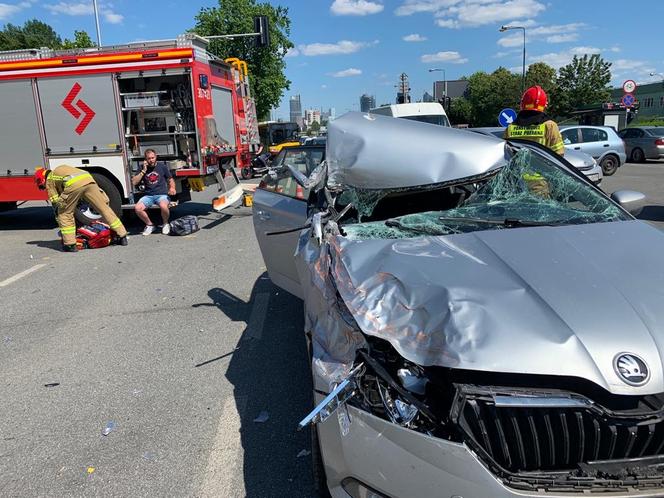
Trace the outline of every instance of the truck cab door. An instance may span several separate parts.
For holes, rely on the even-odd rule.
[[[266,175],[254,194],[253,203],[253,217],[255,233],[270,279],[278,286],[298,297],[303,298],[296,269],[294,256],[300,234],[298,227],[304,227],[308,217],[308,202],[309,192],[301,188],[290,175],[278,180],[271,179]],[[285,172],[286,164],[293,166],[306,175],[322,160],[322,150],[316,155],[313,147],[307,149],[298,147],[283,150],[274,162],[278,162],[277,171]],[[271,232],[288,232],[269,235]]]

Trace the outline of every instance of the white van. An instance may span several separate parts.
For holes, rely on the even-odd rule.
[[[368,113],[384,115],[418,121],[437,125],[450,127],[450,123],[443,107],[440,103],[430,102],[426,103],[408,103],[387,105],[371,109]]]

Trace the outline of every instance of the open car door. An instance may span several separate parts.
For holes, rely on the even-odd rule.
[[[266,175],[255,192],[253,202],[253,218],[256,237],[270,278],[275,284],[294,295],[303,298],[296,269],[294,256],[300,232],[296,229],[305,225],[308,215],[308,202],[309,192],[298,185],[291,175],[286,172],[288,165],[307,176],[324,158],[325,147],[290,147],[283,150],[275,160],[273,167],[279,179],[273,179],[270,175]]]

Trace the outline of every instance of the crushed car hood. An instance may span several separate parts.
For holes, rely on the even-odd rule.
[[[351,187],[370,190],[405,188],[442,183],[482,174],[506,164],[505,143],[486,136],[452,128],[390,117],[356,112],[346,114],[328,124],[326,155],[329,187]]]
[[[424,366],[434,365],[472,370],[579,377],[589,380],[616,394],[647,394],[664,392],[662,361],[664,345],[664,235],[640,220],[581,225],[490,230],[437,237],[433,236],[404,239],[350,240],[340,235],[329,238],[329,268],[335,287],[363,333],[388,340],[404,358]],[[619,353],[633,353],[644,359],[650,370],[650,380],[642,387],[630,387],[614,371],[614,360]],[[354,346],[337,338],[323,346],[341,349],[327,352],[329,357],[352,361]],[[637,258],[633,241],[639,241]]]

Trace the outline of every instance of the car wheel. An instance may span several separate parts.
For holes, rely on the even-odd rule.
[[[610,176],[614,174],[618,168],[619,164],[618,157],[611,155],[607,155],[600,161],[600,165],[602,168],[604,176]]]
[[[635,148],[632,152],[631,157],[632,161],[635,162],[644,162],[645,160],[645,155],[643,151],[639,148]]]
[[[247,180],[253,178],[253,172],[251,167],[243,167],[240,172],[241,176],[242,179]]]
[[[122,214],[122,199],[119,191],[112,181],[105,176],[97,173],[91,173],[99,188],[105,192],[109,200],[109,206],[119,218]],[[81,201],[78,205],[74,213],[76,221],[83,226],[101,220],[101,215],[91,206],[86,201]]]

